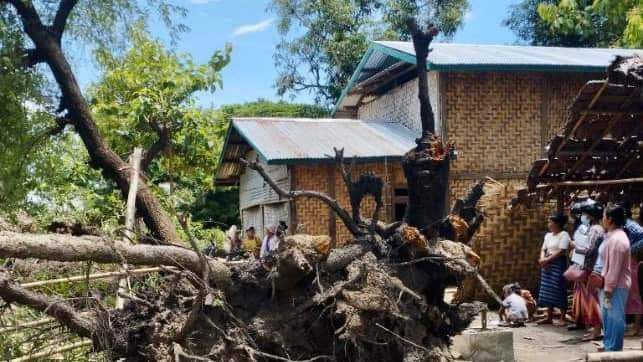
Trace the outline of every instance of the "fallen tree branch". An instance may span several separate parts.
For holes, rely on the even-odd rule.
[[[23,283],[19,284],[22,288],[33,288],[47,285],[70,282],[70,283],[89,280],[103,279],[113,277],[117,277],[131,275],[145,274],[162,271],[167,271],[169,268],[154,267],[149,268],[143,268],[124,271],[105,272],[86,275],[81,275],[45,280]],[[175,271],[175,268],[169,267]]]
[[[41,319],[37,320],[20,324],[16,324],[0,328],[0,334],[2,334],[28,328],[35,328],[56,322],[56,319],[48,317]]]
[[[317,356],[309,359],[303,360],[294,360],[282,357],[264,352],[254,349],[248,346],[243,346],[243,348],[248,354],[262,357],[274,360],[289,362],[311,362],[324,359],[332,361],[336,359],[332,356]]]
[[[191,250],[175,246],[139,244],[135,245],[127,245],[118,240],[108,244],[103,238],[89,236],[77,237],[60,234],[26,234],[4,231],[0,233],[0,258],[34,258],[66,262],[91,261],[99,263],[115,263],[120,264],[123,258],[130,265],[174,266],[191,271],[198,275],[203,275],[201,260],[197,254]],[[209,272],[209,281],[220,287],[225,287],[230,283],[231,273],[228,267],[216,259],[208,258]]]
[[[247,167],[257,172],[272,189],[281,197],[288,199],[294,199],[304,197],[314,198],[323,202],[335,212],[350,232],[356,237],[364,236],[365,233],[352,218],[350,214],[343,208],[339,205],[338,201],[332,198],[326,194],[321,192],[304,190],[291,191],[287,191],[281,188],[272,178],[259,163],[255,161],[251,162],[241,158],[240,161]]]
[[[91,346],[93,341],[89,340],[84,340],[86,341],[81,341],[62,346],[60,347],[26,355],[15,359],[12,359],[8,362],[23,362],[35,360],[39,360],[41,358],[65,352],[84,347]]]
[[[427,348],[417,344],[405,338],[385,327],[378,323],[375,324],[380,328],[396,337],[405,342],[417,348],[430,353],[431,351],[427,349]]]
[[[81,315],[68,305],[62,300],[53,298],[37,293],[33,292],[21,287],[11,280],[9,276],[6,272],[0,271],[0,296],[6,303],[16,303],[27,306],[31,308],[44,313],[54,318],[63,325],[67,327],[75,333],[82,337],[91,337],[95,335],[97,326],[96,321]]]

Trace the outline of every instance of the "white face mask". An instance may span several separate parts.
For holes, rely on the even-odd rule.
[[[590,225],[591,221],[589,217],[587,215],[583,214],[582,214],[580,219],[582,224],[585,225]]]

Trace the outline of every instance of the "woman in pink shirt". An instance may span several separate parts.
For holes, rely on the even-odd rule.
[[[630,245],[629,240],[622,228],[626,220],[624,207],[617,205],[610,205],[605,211],[602,222],[606,231],[605,240],[605,247],[603,254],[604,265],[602,271],[602,275],[604,279],[604,285],[600,295],[604,332],[604,338],[603,342],[605,351],[622,351],[625,328],[625,308],[631,283],[630,258]]]

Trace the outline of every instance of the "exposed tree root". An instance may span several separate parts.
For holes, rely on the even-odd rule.
[[[258,360],[307,361],[319,360],[422,361],[449,360],[449,337],[464,329],[484,304],[449,305],[443,302],[444,288],[477,271],[466,261],[468,246],[446,240],[429,242],[414,228],[402,225],[395,239],[382,244],[387,247],[380,248],[367,241],[329,251],[330,238],[295,234],[281,244],[275,267],[269,272],[252,260],[229,268],[229,288],[225,291],[206,288],[196,282],[198,267],[185,273],[169,273],[164,276],[159,290],[140,290],[136,296],[127,296],[125,310],[115,310],[100,318],[98,313],[81,316],[63,302],[16,287],[4,272],[0,281],[0,297],[7,302],[29,305],[54,316],[76,333],[93,338],[97,348],[106,349],[113,358],[124,357],[130,360],[177,360],[181,361],[210,360],[246,361]],[[11,253],[23,256],[40,256],[41,251],[14,251],[17,245],[28,246],[40,237],[24,237],[4,233],[5,240],[13,240],[0,246],[0,255]],[[92,257],[102,260],[116,257],[95,239],[93,246],[78,247],[74,261]],[[50,249],[67,246],[65,239],[51,242]],[[408,255],[425,255],[410,265]],[[199,266],[199,257],[195,254],[188,259]],[[119,248],[125,258],[134,254]],[[62,260],[62,252],[49,253]],[[178,253],[192,253],[185,248]]]

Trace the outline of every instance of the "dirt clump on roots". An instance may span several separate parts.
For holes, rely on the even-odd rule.
[[[467,246],[447,240],[429,242],[414,228],[402,226],[396,237],[384,242],[365,239],[344,247],[330,250],[330,238],[323,236],[291,235],[281,244],[272,267],[268,268],[253,260],[233,266],[233,284],[225,292],[204,287],[193,274],[182,272],[165,275],[160,290],[139,290],[124,310],[110,312],[109,333],[113,334],[112,355],[130,360],[171,360],[192,361],[201,358],[222,361],[304,360],[369,361],[439,361],[452,359],[448,347],[450,337],[466,328],[473,318],[485,305],[481,303],[451,305],[444,302],[444,289],[476,271],[467,261]],[[417,257],[409,261],[409,254]]]

